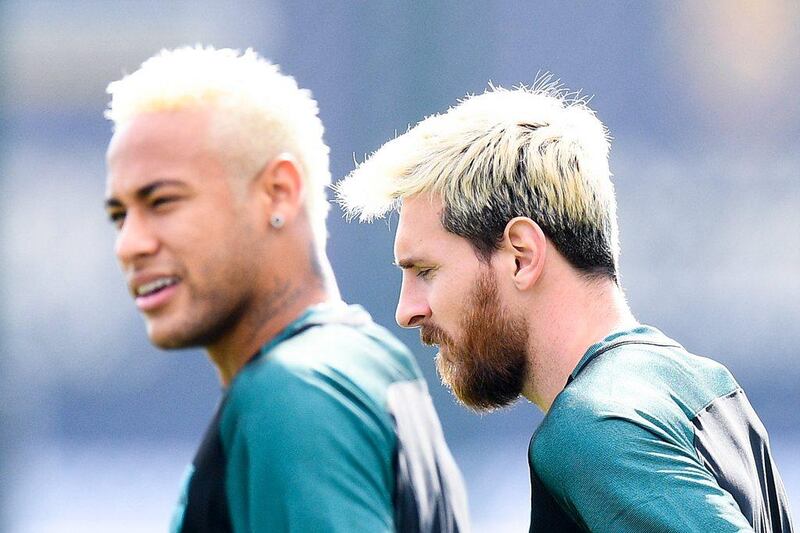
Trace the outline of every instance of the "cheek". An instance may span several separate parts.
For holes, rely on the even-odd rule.
[[[460,285],[452,283],[452,280],[443,280],[430,289],[428,293],[428,301],[436,324],[450,332],[459,324],[464,304],[470,293],[469,287],[461,287]]]
[[[180,238],[176,234],[172,241],[171,252],[177,262],[189,272],[189,276],[204,283],[229,284],[242,276],[243,265],[252,252],[252,242],[248,241],[249,234],[234,221],[217,219],[205,224],[196,224],[181,233]]]

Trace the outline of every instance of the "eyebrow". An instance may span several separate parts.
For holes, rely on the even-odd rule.
[[[406,269],[413,268],[425,262],[421,260],[416,258],[409,258],[405,259],[392,261],[395,266],[401,269]]]
[[[144,199],[151,195],[160,188],[168,186],[175,186],[184,187],[187,185],[183,182],[178,180],[165,179],[163,180],[158,180],[143,186],[135,192],[135,197],[140,200]],[[123,207],[124,203],[115,197],[110,197],[104,201],[105,209]]]

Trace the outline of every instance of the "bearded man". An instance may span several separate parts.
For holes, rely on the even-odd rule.
[[[431,116],[378,150],[337,186],[338,197],[350,215],[368,221],[398,207],[399,217],[395,240],[395,262],[402,270],[402,286],[395,317],[401,326],[420,328],[422,342],[438,345],[437,366],[443,380],[466,406],[479,411],[503,407],[523,395],[547,414],[529,444],[529,461],[532,489],[531,532],[603,531],[629,532],[792,531],[786,494],[770,451],[766,430],[732,375],[720,363],[693,355],[655,328],[636,322],[619,284],[616,203],[608,165],[609,140],[605,128],[582,100],[568,101],[556,86],[534,88],[496,89],[465,99],[441,115]]]
[[[467,530],[466,499],[460,475],[446,445],[423,379],[409,351],[360,308],[342,303],[325,251],[327,203],[324,189],[329,182],[328,155],[315,101],[308,92],[254,52],[197,47],[163,51],[145,62],[139,70],[108,86],[112,98],[107,114],[116,129],[108,149],[107,214],[117,229],[115,252],[152,343],[166,349],[203,346],[218,371],[225,393],[188,472],[171,531],[192,532],[454,532]]]

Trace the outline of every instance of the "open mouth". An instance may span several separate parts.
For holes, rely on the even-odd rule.
[[[154,295],[164,290],[169,287],[176,285],[178,282],[178,278],[174,277],[163,277],[144,284],[136,288],[136,297],[146,297]]]
[[[135,287],[135,298],[136,304],[140,311],[145,312],[154,312],[167,304],[172,298],[175,293],[180,282],[180,278],[169,276],[164,276]]]

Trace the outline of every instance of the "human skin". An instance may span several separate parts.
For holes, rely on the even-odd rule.
[[[302,186],[296,165],[290,158],[279,157],[267,164],[256,177],[230,176],[223,152],[211,143],[212,110],[199,108],[139,114],[117,130],[109,145],[106,211],[117,227],[115,253],[131,293],[144,317],[151,342],[162,348],[204,346],[219,369],[222,382],[226,384],[252,354],[309,305],[325,299],[325,293],[307,254],[309,248],[292,244],[308,236],[309,227],[300,207]],[[269,217],[278,211],[287,220],[280,232],[270,228]],[[159,290],[141,295],[154,282],[164,286]]]
[[[496,282],[499,304],[508,320],[525,326],[527,369],[520,393],[546,412],[587,348],[613,331],[635,325],[636,321],[630,312],[620,288],[609,278],[588,279],[562,256],[534,221],[526,217],[516,217],[508,222],[497,248],[488,259],[479,258],[469,241],[444,229],[441,223],[442,203],[436,194],[421,194],[403,199],[395,240],[395,262],[403,270],[402,285],[395,318],[402,327],[420,327],[424,333],[426,324],[433,324],[457,344],[464,335],[462,319],[467,313],[473,286],[483,271],[490,270]],[[441,358],[448,358],[448,345],[440,342]],[[523,327],[507,325],[506,331]]]
[[[397,308],[397,322],[404,327],[420,326],[420,336],[423,343],[440,347],[436,359],[437,369],[443,381],[463,404],[477,411],[491,410],[508,404],[520,395],[528,372],[527,347],[527,326],[523,317],[513,314],[500,302],[496,273],[491,265],[482,261],[476,262],[477,253],[466,240],[445,231],[438,222],[439,205],[426,198],[406,203],[401,213],[396,242],[397,263],[403,270],[403,285]]]

